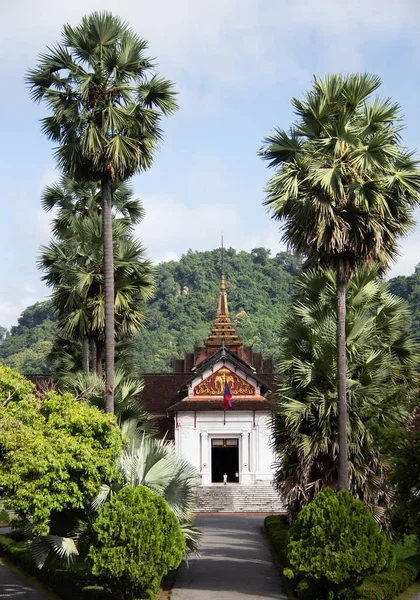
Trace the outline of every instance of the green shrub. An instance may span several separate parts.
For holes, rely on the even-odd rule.
[[[101,508],[93,525],[96,536],[94,545],[90,547],[89,556],[92,563],[92,573],[112,592],[114,597],[123,600],[127,598],[153,599],[158,589],[162,577],[170,570],[179,567],[185,547],[185,540],[178,521],[163,498],[157,496],[141,485],[135,488],[127,486],[113,496],[111,500]]]
[[[0,556],[8,558],[12,562],[20,567],[27,573],[38,578],[57,593],[62,600],[73,600],[78,597],[82,600],[111,600],[112,596],[101,587],[87,584],[93,580],[92,575],[83,570],[80,565],[73,565],[67,569],[57,568],[38,570],[34,561],[25,543],[21,540],[16,540],[17,532],[14,532],[10,535],[0,535]]]
[[[325,492],[319,493],[313,501],[299,513],[295,523],[289,532],[289,541],[287,549],[288,560],[291,568],[284,571],[287,577],[306,581],[315,598],[323,599],[348,598],[354,597],[354,589],[369,573],[377,573],[391,567],[395,564],[394,552],[384,533],[380,532],[374,518],[360,500],[355,500],[347,491],[342,491],[337,494],[328,488]]]
[[[6,535],[0,535],[0,556],[4,556],[8,558],[13,562],[24,569],[28,573],[35,576],[38,572],[38,570],[35,563],[27,549],[26,544],[22,541],[17,541]]]
[[[117,477],[116,460],[121,454],[122,445],[121,432],[114,415],[107,414],[67,394],[49,392],[41,401],[33,391],[33,385],[16,372],[0,365],[0,427],[1,447],[0,480],[5,493],[4,507],[15,511],[17,524],[22,528],[28,524],[36,535],[44,535],[58,533],[50,529],[51,521],[56,514],[64,510],[79,510],[89,506],[91,499],[97,492],[102,482]]]
[[[287,549],[290,525],[288,524],[287,517],[280,515],[270,516],[265,518],[264,523],[265,528],[276,553],[281,562],[285,567],[288,564],[287,557]]]
[[[9,514],[5,509],[1,509],[0,512],[0,524],[3,525],[7,525],[10,523],[10,519]]]
[[[410,559],[408,560],[399,562],[394,570],[385,572],[367,577],[361,585],[357,587],[356,591],[358,600],[391,600],[395,598],[409,587],[415,580],[419,573],[419,565],[418,560]]]
[[[82,590],[82,596],[83,600],[112,600],[112,595],[108,592],[101,586],[95,585],[85,586]]]

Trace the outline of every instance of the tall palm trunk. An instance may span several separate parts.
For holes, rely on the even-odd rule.
[[[95,371],[98,377],[102,378],[103,376],[103,344],[101,341],[97,341],[96,346],[96,364]]]
[[[346,280],[343,265],[338,265],[336,273],[336,331],[337,353],[337,383],[338,405],[338,443],[339,447],[338,460],[338,490],[348,490],[348,451],[347,428],[347,398],[346,375],[346,334],[345,327],[346,305]]]
[[[105,404],[106,412],[110,413],[114,413],[114,357],[115,351],[114,328],[114,270],[113,251],[112,228],[112,202],[111,183],[108,176],[104,176],[101,183],[102,199],[103,243],[104,249],[104,287],[105,309],[105,361],[106,389]]]
[[[82,367],[84,375],[89,373],[89,341],[87,337],[88,336],[83,336],[82,345]]]
[[[90,344],[90,351],[91,371],[93,373],[97,373],[97,344],[95,339],[91,337]]]

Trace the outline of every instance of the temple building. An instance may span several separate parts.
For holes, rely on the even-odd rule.
[[[251,347],[245,347],[235,331],[229,313],[224,272],[222,268],[217,312],[211,331],[203,346],[195,348],[194,352],[185,354],[184,359],[174,361],[174,373],[144,375],[145,388],[142,397],[145,406],[157,419],[161,435],[174,442],[179,455],[194,464],[200,473],[203,487],[221,483],[226,473],[228,482],[245,485],[268,484],[272,481],[274,457],[271,448],[270,423],[275,387],[272,359],[263,359],[260,353],[254,352]],[[231,407],[224,411],[224,395],[226,383],[231,395]]]

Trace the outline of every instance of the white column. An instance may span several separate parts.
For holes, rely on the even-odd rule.
[[[251,484],[251,476],[249,466],[249,431],[243,431],[241,435],[242,446],[242,450],[241,481],[242,484]]]
[[[209,440],[208,436],[208,432],[201,432],[201,441],[200,439],[201,447],[201,473],[202,485],[211,485],[210,458]]]

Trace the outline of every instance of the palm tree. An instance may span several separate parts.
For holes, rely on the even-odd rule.
[[[283,322],[281,334],[283,345],[279,362],[278,406],[273,421],[273,445],[278,457],[276,484],[287,505],[292,519],[321,490],[335,485],[339,445],[337,438],[337,396],[335,318],[336,281],[333,271],[318,269],[304,271],[297,282],[296,300],[289,315]],[[389,471],[386,455],[386,436],[393,436],[398,429],[404,429],[416,399],[418,383],[416,369],[419,363],[418,349],[406,326],[411,317],[404,301],[390,294],[387,285],[378,281],[379,268],[357,268],[352,280],[347,284],[347,305],[346,320],[348,364],[347,373],[349,404],[349,485],[351,493],[365,502],[379,520],[384,518],[383,510],[389,499],[383,489],[384,480]]]
[[[34,101],[44,100],[51,114],[42,120],[42,130],[49,139],[59,145],[54,154],[62,173],[80,182],[97,180],[101,182],[104,258],[106,385],[106,411],[114,412],[114,277],[112,227],[112,183],[124,181],[150,167],[162,136],[160,126],[162,115],[170,115],[177,107],[172,83],[154,74],[154,65],[145,54],[147,43],[128,28],[125,22],[108,12],[96,12],[83,18],[81,24],[76,27],[66,24],[63,29],[62,41],[40,57],[37,67],[28,72],[27,79]]]
[[[53,290],[52,301],[58,315],[58,327],[65,338],[82,340],[88,338],[94,341],[96,360],[96,372],[102,376],[102,351],[105,326],[104,303],[104,257],[102,239],[102,221],[100,216],[91,216],[90,218],[74,219],[68,229],[67,237],[62,240],[57,239],[41,249],[40,266],[44,271],[43,279]],[[143,247],[129,233],[131,225],[124,219],[113,218],[113,225],[115,296],[115,333],[117,340],[126,337],[132,337],[143,328],[145,321],[143,311],[145,301],[152,296],[154,288],[152,267],[149,261],[145,259]]]
[[[151,437],[157,433],[154,419],[146,410],[138,397],[144,388],[144,380],[127,376],[124,370],[116,368],[115,373],[115,414],[122,433],[123,439],[140,441],[141,436]],[[103,404],[104,390],[106,385],[104,379],[95,374],[86,375],[82,372],[63,374],[59,382],[60,389],[72,393],[76,399],[82,400],[89,404],[101,408]]]
[[[46,277],[50,285],[57,285],[67,273],[66,267],[64,273],[61,265],[63,256],[68,260],[68,249],[64,248],[62,241],[66,240],[76,251],[76,258],[79,263],[80,257],[74,242],[75,231],[77,224],[86,219],[101,215],[102,206],[100,182],[78,182],[64,175],[56,184],[45,187],[41,199],[41,204],[47,212],[53,209],[57,210],[53,222],[53,233],[57,243],[63,251],[50,258],[57,261],[56,265],[50,261],[51,267]],[[134,198],[132,188],[124,183],[112,183],[112,190],[114,212],[120,221],[127,225],[129,231],[144,217],[144,210],[139,200]],[[78,332],[82,341],[82,365],[84,374],[89,373],[89,333],[92,333],[92,327],[83,319]],[[102,342],[96,338],[90,336],[91,358],[91,368],[93,372],[102,372]],[[56,306],[60,310],[61,321],[63,316],[63,307]],[[45,268],[42,260],[46,259],[44,249],[44,255],[41,260],[41,268]],[[56,277],[52,278],[55,271]]]
[[[41,198],[41,203],[46,213],[55,208],[56,213],[52,223],[52,230],[55,237],[62,240],[72,236],[72,228],[78,220],[89,218],[93,216],[101,215],[102,209],[101,182],[87,181],[79,182],[67,176],[62,176],[57,183],[46,187],[43,191]],[[134,227],[144,218],[144,209],[139,199],[133,197],[133,188],[125,183],[112,183],[112,194],[114,213],[119,219],[125,218],[128,226]]]
[[[129,485],[134,487],[141,485],[148,487],[152,492],[164,498],[179,521],[185,537],[188,550],[198,552],[200,533],[193,524],[194,489],[199,483],[199,473],[189,462],[179,457],[172,443],[148,437],[144,435],[139,438],[132,439],[130,446],[124,450],[123,454],[118,463],[118,469],[121,475],[121,480],[110,484],[103,484],[100,491],[91,505],[95,510],[109,499],[111,495],[123,487]]]
[[[417,205],[420,188],[420,173],[417,159],[400,144],[401,119],[399,107],[388,99],[375,98],[372,104],[368,98],[382,83],[377,76],[367,74],[343,76],[336,74],[320,79],[314,78],[313,87],[303,100],[293,99],[297,120],[288,133],[278,127],[274,134],[265,139],[260,155],[278,170],[268,183],[266,203],[275,219],[284,222],[283,240],[297,252],[306,256],[308,265],[322,265],[334,269],[336,280],[337,391],[339,406],[339,458],[338,489],[348,489],[347,407],[345,314],[346,310],[346,286],[358,264],[379,264],[384,270],[397,255],[398,237],[407,233],[413,225],[413,209]]]

